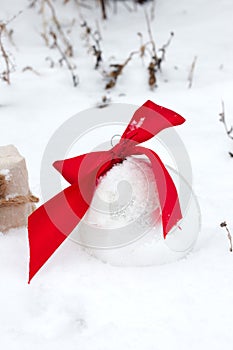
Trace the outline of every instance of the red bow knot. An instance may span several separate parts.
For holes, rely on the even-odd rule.
[[[121,162],[129,156],[136,155],[145,156],[149,159],[155,178],[160,202],[164,239],[172,227],[182,218],[182,216],[177,191],[172,179],[158,155],[153,151],[145,147],[139,146],[139,144],[153,137],[162,130],[166,128],[184,123],[185,119],[176,113],[164,107],[157,105],[151,101],[148,101],[138,109],[137,109],[122,136],[118,144],[108,151],[93,152],[61,161],[56,161],[53,165],[71,185],[56,195],[30,215],[28,221],[28,227],[30,250],[29,283],[32,278],[76,227],[87,211],[90,206],[99,178],[102,176],[116,164]]]

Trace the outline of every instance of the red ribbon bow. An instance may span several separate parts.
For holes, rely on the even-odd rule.
[[[122,162],[127,156],[136,155],[144,155],[149,158],[156,181],[159,197],[162,216],[162,221],[164,238],[171,229],[182,217],[178,196],[174,183],[168,172],[159,157],[154,151],[138,145],[154,136],[162,130],[168,127],[183,124],[185,119],[176,113],[164,107],[155,104],[151,101],[146,101],[134,114],[129,124],[123,134],[118,144],[108,151],[93,152],[62,161],[56,161],[53,165],[71,185],[40,207],[29,216],[28,223],[30,254],[29,283],[38,271],[68,236],[78,224],[87,211],[90,205],[94,194],[98,179],[116,164]]]

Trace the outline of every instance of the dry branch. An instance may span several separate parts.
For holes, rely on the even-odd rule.
[[[222,101],[222,110],[220,114],[219,112],[220,119],[218,120],[223,123],[226,134],[232,141],[233,139],[233,126],[229,126],[231,127],[229,129],[226,122],[225,113],[225,108],[224,101]],[[231,158],[233,158],[233,154],[232,152],[228,152]]]
[[[227,226],[227,224],[225,221],[221,223],[220,226],[221,227],[225,227],[225,228],[227,232],[227,236],[229,240],[230,244],[230,248],[229,249],[231,253],[233,250],[232,241],[232,237],[230,232]]]
[[[108,83],[106,84],[105,89],[109,89],[114,87],[116,84],[118,78],[122,73],[124,69],[131,60],[132,58],[135,54],[139,54],[139,51],[133,51],[135,52],[131,52],[127,59],[121,64],[111,64],[110,66],[111,70],[107,74],[105,73],[106,78],[109,79]]]
[[[218,120],[223,123],[226,133],[229,138],[233,140],[233,127],[232,125],[229,129],[226,122],[225,113],[225,108],[224,101],[222,101],[222,110],[220,114],[219,112],[220,119]]]
[[[191,65],[188,77],[188,88],[191,88],[193,83],[194,73],[194,72],[196,65],[197,60],[197,56],[195,56]]]
[[[66,52],[64,52],[59,44],[57,39],[57,35],[52,31],[50,31],[50,35],[53,40],[53,42],[52,46],[56,48],[58,48],[57,49],[61,56],[59,63],[62,65],[64,61],[67,67],[70,72],[72,79],[74,87],[75,87],[78,85],[79,81],[77,74],[75,74],[75,68],[70,62]]]
[[[150,62],[148,66],[148,70],[149,74],[148,83],[152,90],[156,85],[156,80],[157,82],[156,74],[161,68],[162,63],[165,59],[166,50],[170,44],[174,34],[172,31],[168,40],[158,51],[161,51],[161,56],[159,56],[157,52],[155,42],[152,33],[150,21],[148,16],[146,12],[145,13],[147,27],[149,38],[149,42],[145,44],[145,47],[151,47],[151,51],[150,54],[151,58]]]
[[[22,70],[22,72],[30,71],[35,74],[35,75],[40,76],[40,73],[37,71],[31,66],[25,66]]]
[[[0,76],[3,81],[7,82],[7,84],[10,84],[10,74],[13,67],[13,65],[11,62],[9,55],[6,50],[3,43],[3,33],[6,32],[6,24],[4,23],[0,23],[0,52],[2,56],[4,64],[4,70],[2,71]]]
[[[106,9],[106,5],[105,0],[99,0],[100,2],[101,9],[102,13],[102,17],[105,21],[107,18]]]
[[[95,57],[96,59],[95,65],[95,69],[97,69],[99,68],[102,61],[103,61],[102,54],[102,50],[100,45],[101,37],[100,32],[98,29],[94,31],[92,29],[88,24],[87,21],[84,20],[84,21],[81,25],[85,30],[84,36],[86,40],[87,44],[88,47]]]
[[[49,46],[49,37],[51,29],[48,31],[47,29],[48,25],[45,18],[45,4],[50,9],[52,22],[55,26],[56,31],[56,35],[59,35],[60,40],[62,41],[65,47],[65,53],[68,57],[72,57],[73,55],[73,48],[63,29],[61,24],[56,13],[55,8],[51,1],[49,0],[41,0],[41,7],[40,11],[42,15],[43,25],[43,31],[42,36],[44,39],[47,46]]]

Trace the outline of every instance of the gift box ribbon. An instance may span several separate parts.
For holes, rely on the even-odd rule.
[[[53,165],[71,185],[42,205],[29,216],[28,223],[28,228],[30,251],[29,282],[38,271],[71,233],[80,222],[90,206],[97,185],[100,178],[108,172],[115,164],[120,163],[129,156],[146,156],[150,162],[155,177],[160,204],[164,239],[172,228],[182,217],[182,215],[177,191],[172,179],[160,158],[153,150],[138,145],[152,138],[161,131],[166,128],[184,123],[185,119],[181,116],[173,111],[161,106],[157,105],[151,101],[147,101],[136,111],[117,145],[107,151],[92,152],[69,159],[56,161]]]

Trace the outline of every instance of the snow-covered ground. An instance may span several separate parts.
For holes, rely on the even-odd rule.
[[[140,105],[148,99],[177,111],[187,119],[187,123],[176,129],[188,149],[193,168],[194,188],[202,210],[202,230],[194,250],[187,258],[171,264],[149,267],[114,267],[92,258],[76,244],[67,240],[28,286],[27,279],[29,254],[26,229],[14,230],[0,237],[0,341],[2,349],[54,349],[109,350],[122,349],[127,350],[204,349],[232,349],[233,299],[233,255],[229,251],[229,243],[224,230],[218,226],[225,219],[233,230],[233,190],[232,181],[233,161],[228,154],[233,145],[225,134],[218,115],[221,110],[221,99],[225,102],[227,120],[233,123],[233,102],[232,98],[233,78],[233,23],[233,4],[231,0],[178,0],[156,0],[155,18],[151,25],[158,48],[167,40],[171,30],[176,34],[168,50],[162,73],[158,77],[158,88],[152,92],[147,85],[146,69],[140,59],[132,60],[110,95],[112,102],[130,103]],[[51,69],[45,60],[46,56],[56,57],[56,52],[46,48],[40,35],[41,29],[40,15],[34,9],[26,9],[27,0],[1,0],[1,19],[7,20],[23,8],[24,12],[8,25],[14,29],[14,40],[16,47],[6,43],[9,52],[13,54],[16,66],[10,87],[0,81],[0,118],[1,128],[0,145],[14,143],[26,158],[29,171],[31,188],[34,194],[40,194],[40,165],[44,149],[53,132],[67,119],[81,110],[95,106],[105,93],[103,80],[100,74],[93,70],[94,58],[87,53],[78,22],[73,30],[72,39],[77,51],[76,64],[80,82],[76,89],[72,85],[69,74],[65,68],[56,67]],[[110,21],[102,22],[97,11],[82,10],[90,25],[95,26],[97,18],[102,35],[105,60],[114,55],[117,61],[124,60],[129,52],[138,48],[138,31],[147,35],[144,11],[130,12],[119,4],[118,15],[110,14]],[[192,88],[188,89],[187,77],[194,56],[198,56]],[[60,5],[60,16],[65,22],[71,19],[76,8],[68,3],[66,12]],[[36,75],[31,71],[21,72],[25,66],[31,66],[41,75]]]

